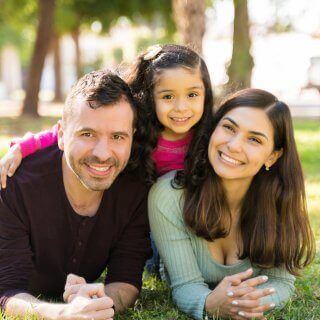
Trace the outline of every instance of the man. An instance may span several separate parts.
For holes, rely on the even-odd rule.
[[[0,307],[9,315],[21,315],[32,314],[44,319],[108,319],[113,317],[114,311],[122,311],[134,303],[141,287],[141,277],[144,264],[149,252],[149,234],[146,205],[147,187],[134,173],[124,170],[129,160],[136,120],[135,106],[128,86],[117,76],[107,71],[98,71],[87,74],[72,88],[67,98],[63,112],[62,121],[58,126],[58,146],[48,147],[26,158],[17,172],[9,181],[6,189],[1,190],[0,209]],[[68,303],[53,303],[40,300],[41,297],[60,297],[65,289],[64,298]],[[97,279],[107,266],[107,273],[104,286],[100,284],[85,284]],[[76,274],[69,276],[66,284],[67,274]]]

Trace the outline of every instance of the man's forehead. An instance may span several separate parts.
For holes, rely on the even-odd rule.
[[[69,122],[73,122],[77,128],[76,131],[80,127],[89,127],[95,130],[109,130],[117,130],[120,128],[129,130],[132,129],[134,116],[132,108],[130,103],[123,99],[110,105],[102,105],[95,109],[90,106],[91,101],[80,100],[74,102],[75,104],[73,107],[74,111]]]

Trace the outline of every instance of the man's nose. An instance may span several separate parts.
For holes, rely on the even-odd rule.
[[[109,139],[100,139],[96,144],[93,150],[93,156],[94,156],[98,158],[102,161],[105,161],[112,157],[112,149],[109,141],[107,140]]]

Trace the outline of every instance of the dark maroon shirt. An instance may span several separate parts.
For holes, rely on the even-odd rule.
[[[75,212],[67,199],[62,178],[62,152],[55,146],[41,150],[26,158],[14,176],[8,179],[7,188],[1,190],[0,205],[0,305],[3,309],[9,297],[20,292],[28,292],[36,296],[59,297],[63,292],[67,274],[72,273],[82,276],[89,282],[96,280],[107,266],[106,283],[121,282],[132,284],[140,290],[144,263],[150,252],[149,235],[149,226],[147,218],[147,195],[148,189],[133,173],[122,173],[104,194],[99,209],[94,217],[82,217]]]

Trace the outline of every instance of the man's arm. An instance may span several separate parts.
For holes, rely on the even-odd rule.
[[[112,308],[114,302],[109,297],[105,296],[103,284],[92,284],[81,288],[75,298],[70,303],[66,304],[50,303],[41,301],[27,293],[21,293],[11,297],[7,303],[5,313],[10,316],[35,316],[40,319],[53,320],[64,320],[89,319],[101,320],[112,319],[114,312]],[[95,299],[91,298],[95,295]]]
[[[139,293],[138,289],[134,286],[130,284],[126,283],[119,282],[116,282],[105,285],[105,289],[106,295],[110,297],[113,300],[116,313],[121,312],[122,312],[126,310],[128,308],[133,306],[138,297]]]

